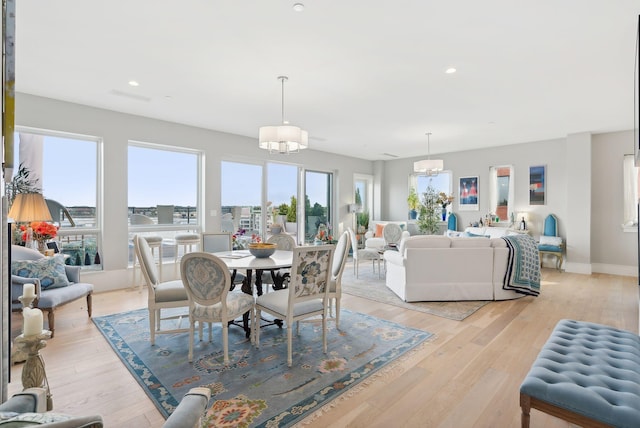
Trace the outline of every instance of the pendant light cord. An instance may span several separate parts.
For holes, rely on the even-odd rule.
[[[289,79],[288,78],[287,76],[280,76],[277,78],[281,80],[281,114],[282,124],[285,124],[285,120],[284,99],[284,82]]]

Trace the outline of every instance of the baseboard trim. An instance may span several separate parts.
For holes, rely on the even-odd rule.
[[[618,265],[598,263],[591,264],[593,273],[600,273],[616,275],[625,276],[629,276],[638,277],[638,266]]]

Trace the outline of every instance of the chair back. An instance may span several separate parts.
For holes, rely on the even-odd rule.
[[[351,245],[352,252],[353,254],[354,260],[357,259],[358,244],[357,241],[356,235],[353,230],[349,227],[348,229],[347,227],[347,233],[349,234]]]
[[[450,213],[447,222],[447,229],[453,231],[457,231],[457,215],[454,213]]]
[[[222,232],[220,233],[203,233],[202,238],[201,247],[203,252],[212,253],[232,250],[232,233]]]
[[[402,235],[402,228],[398,224],[394,223],[387,223],[383,229],[383,237],[386,244],[396,244],[400,242]]]
[[[154,224],[153,219],[145,215],[139,214],[131,214],[130,219],[130,224],[133,225],[149,225]]]
[[[319,298],[324,298],[326,307],[326,302],[335,247],[334,245],[321,245],[317,246],[303,246],[294,248],[291,272],[291,281],[289,285],[289,313],[293,313],[293,306],[298,303]]]
[[[151,249],[146,239],[139,235],[134,235],[133,240],[134,250],[139,261],[141,270],[149,289],[150,297],[152,292],[152,291],[159,282],[159,275]]]
[[[64,221],[65,215],[69,222],[71,227],[75,227],[75,222],[72,218],[67,208],[59,202],[51,199],[44,199],[50,212],[52,219],[53,223],[57,222],[60,226],[63,219]]]
[[[295,239],[290,235],[285,233],[281,233],[270,236],[267,240],[268,243],[273,243],[277,244],[277,249],[279,250],[292,251],[297,245]]]
[[[231,283],[230,273],[225,263],[219,258],[212,254],[201,252],[194,252],[184,255],[181,261],[181,275],[182,281],[190,301],[205,306],[211,306],[216,304],[222,302],[223,311],[226,311],[226,299]]]
[[[157,212],[158,224],[174,224],[174,217],[175,205],[157,205]]]
[[[556,216],[552,214],[549,214],[545,219],[544,223],[543,234],[545,236],[558,236],[557,224],[558,222]]]
[[[38,251],[23,246],[17,245],[11,245],[11,257],[12,261],[25,260],[36,260],[40,259],[44,257],[44,255]]]
[[[345,266],[347,258],[349,253],[350,243],[349,239],[350,235],[346,230],[340,237],[336,245],[335,251],[332,264],[331,275],[333,279],[339,279],[341,276]]]

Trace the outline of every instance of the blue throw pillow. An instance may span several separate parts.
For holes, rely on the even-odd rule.
[[[68,286],[70,283],[67,277],[64,262],[64,258],[61,254],[53,257],[46,257],[35,260],[24,260],[12,261],[11,270],[11,274],[26,278],[36,278],[40,280],[41,289],[44,290]]]

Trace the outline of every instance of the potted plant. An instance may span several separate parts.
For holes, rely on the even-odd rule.
[[[415,220],[417,217],[417,211],[420,205],[419,197],[416,191],[415,187],[411,186],[409,190],[409,194],[407,200],[409,211],[409,215],[411,220]]]
[[[439,196],[438,192],[431,186],[428,186],[425,192],[423,193],[422,202],[420,206],[420,215],[417,221],[418,228],[422,233],[435,234],[439,228],[439,213],[440,209]]]

